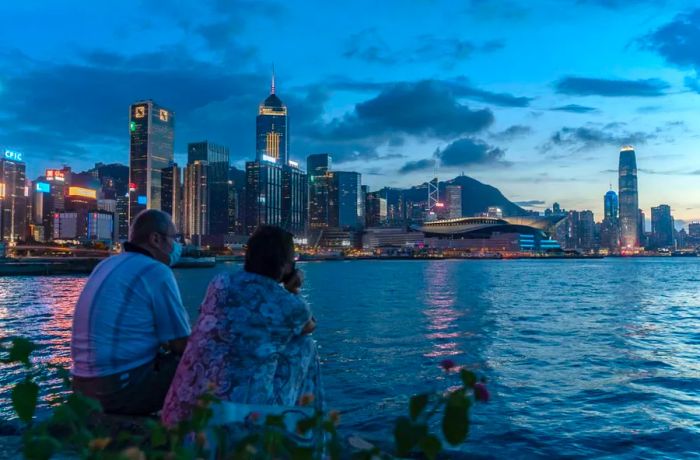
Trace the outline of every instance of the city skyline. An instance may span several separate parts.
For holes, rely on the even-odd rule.
[[[314,5],[328,25],[308,16],[311,6],[237,2],[221,11],[210,5],[193,15],[194,3],[169,12],[149,2],[128,2],[110,9],[110,23],[75,25],[107,8],[92,6],[70,18],[62,8],[36,4],[2,6],[10,26],[0,33],[7,47],[0,58],[9,70],[0,80],[1,114],[7,121],[0,130],[0,146],[23,152],[29,179],[65,163],[83,171],[98,161],[128,163],[127,106],[135,100],[152,99],[176,113],[175,162],[185,165],[187,143],[209,138],[229,147],[235,167],[254,157],[255,110],[266,95],[273,61],[276,67],[277,92],[289,107],[289,157],[303,164],[308,154],[330,152],[338,170],[356,170],[373,190],[385,185],[403,187],[429,181],[438,159],[441,180],[463,173],[499,188],[511,201],[540,211],[556,200],[568,209],[592,209],[600,221],[607,184],[617,183],[617,155],[622,144],[632,143],[638,155],[639,207],[647,211],[660,204],[670,204],[678,225],[700,218],[700,196],[692,193],[699,172],[692,156],[699,126],[689,110],[694,110],[694,34],[700,13],[687,9],[689,2],[612,2],[575,0],[568,12],[548,12],[546,0],[533,7],[516,1],[498,9],[493,2],[467,2],[459,8],[443,2],[420,2],[402,10],[389,2],[370,18],[363,17],[350,27],[337,28],[342,13]],[[596,24],[616,20],[623,13],[626,27],[603,32]],[[363,4],[349,5],[342,15],[359,20]],[[285,47],[261,31],[271,28],[287,37]],[[537,48],[547,45],[534,66],[526,62]],[[149,18],[141,29],[130,25],[139,13]],[[438,29],[434,26],[451,14],[456,20]],[[381,21],[383,11],[392,13],[393,25]],[[298,32],[312,26],[317,34],[312,38]],[[227,69],[233,61],[240,63],[235,73]],[[29,24],[43,32],[31,37]]]

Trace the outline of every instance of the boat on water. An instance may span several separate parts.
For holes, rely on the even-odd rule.
[[[104,258],[89,258],[67,257],[59,258],[30,258],[14,259],[10,258],[0,259],[0,276],[42,276],[59,275],[90,274],[94,268]]]
[[[675,251],[671,253],[672,258],[673,257],[698,257],[698,253],[697,252],[679,251]]]

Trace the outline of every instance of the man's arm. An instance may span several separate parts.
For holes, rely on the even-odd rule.
[[[160,279],[153,282],[156,287],[153,293],[153,303],[155,330],[158,342],[168,349],[178,354],[182,354],[186,348],[187,339],[191,332],[188,315],[183,305],[177,284],[171,270],[164,266]]]

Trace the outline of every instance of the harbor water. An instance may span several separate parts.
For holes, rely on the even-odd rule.
[[[307,275],[303,291],[319,321],[315,336],[319,344],[328,408],[341,410],[341,428],[345,434],[358,433],[368,438],[390,438],[394,419],[406,413],[409,395],[426,390],[444,390],[457,383],[455,375],[445,375],[438,363],[448,358],[488,377],[491,402],[474,407],[469,441],[460,450],[493,458],[569,457],[686,458],[700,456],[700,258],[621,258],[596,260],[426,260],[315,262],[299,264]],[[0,337],[24,335],[41,344],[37,359],[68,366],[72,308],[87,277],[81,276],[53,277],[0,277]],[[209,279],[219,271],[240,269],[240,265],[228,262],[209,269],[175,270],[184,301],[194,320]],[[9,391],[22,372],[17,366],[0,368],[0,419],[10,419]],[[48,374],[48,387],[59,388],[59,382]]]

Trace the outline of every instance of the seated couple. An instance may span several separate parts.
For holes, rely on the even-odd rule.
[[[319,361],[315,342],[309,335],[315,329],[315,321],[308,306],[298,294],[304,278],[295,268],[292,235],[277,227],[261,226],[249,240],[243,270],[218,274],[210,283],[192,331],[171,266],[177,262],[181,251],[174,226],[168,214],[155,210],[145,210],[134,219],[124,251],[101,262],[88,279],[75,307],[71,347],[74,390],[99,401],[106,413],[146,416],[163,409],[162,420],[169,425],[185,420],[201,395],[211,393],[220,400],[250,404],[296,406],[304,393],[318,395],[320,391]]]

